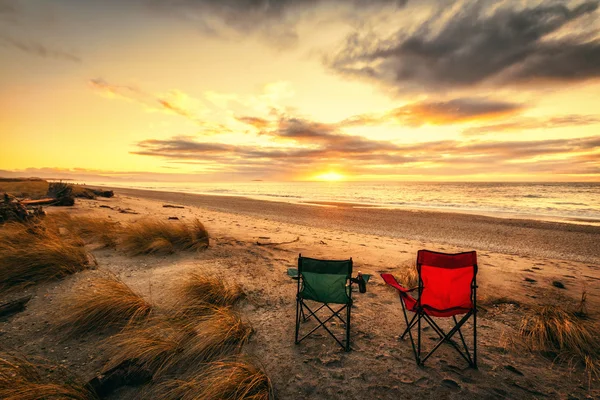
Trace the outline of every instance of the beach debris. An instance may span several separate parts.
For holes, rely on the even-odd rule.
[[[115,367],[95,377],[89,381],[87,386],[91,388],[99,398],[104,398],[108,396],[118,389],[124,386],[138,386],[146,383],[150,381],[152,377],[151,372],[136,364],[136,360],[126,360]]]
[[[167,204],[165,204],[161,207],[166,208],[173,208],[184,209],[185,207],[183,206]]]
[[[112,190],[105,190],[95,189],[91,189],[91,190],[96,196],[101,197],[110,198],[114,197],[114,191]]]
[[[32,299],[32,295],[28,295],[8,302],[0,305],[0,317],[6,317],[22,311],[25,309],[25,305]]]
[[[55,200],[49,205],[60,206],[73,206],[75,202],[75,197],[73,193],[73,187],[65,182],[60,181],[58,182],[50,182],[49,184],[47,196]]]
[[[130,209],[130,208],[123,209],[121,208],[116,209],[121,213],[126,214],[139,214],[139,213],[135,211]]]
[[[175,216],[172,216],[168,217],[168,220],[179,220],[179,218]]]
[[[562,289],[565,289],[565,285],[562,282],[558,281],[553,281],[552,284],[554,287]]]
[[[25,222],[37,217],[45,216],[45,213],[41,207],[27,208],[27,204],[24,203],[5,193],[3,200],[0,204],[0,224],[11,221],[21,222]]]
[[[282,242],[261,242],[257,241],[256,244],[256,245],[260,246],[264,246],[279,245],[288,244],[296,242],[297,242],[301,239],[298,237],[295,239],[290,241]]]
[[[114,197],[114,191],[110,190],[104,190],[88,188],[83,188],[77,191],[74,195],[76,198],[94,199],[97,197],[101,197],[110,198]]]

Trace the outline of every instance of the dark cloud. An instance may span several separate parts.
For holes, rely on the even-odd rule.
[[[561,116],[542,119],[543,118],[522,118],[517,120],[504,123],[472,127],[464,130],[462,135],[478,135],[487,133],[510,132],[518,132],[526,130],[539,129],[547,129],[567,127],[582,126],[591,125],[600,123],[600,117],[593,115],[579,115],[573,114]]]
[[[446,125],[478,120],[485,120],[504,117],[518,113],[525,108],[522,104],[491,100],[482,98],[459,98],[447,101],[427,101],[409,104],[389,111],[380,115],[366,114],[352,117],[342,122],[342,126],[363,125],[374,125],[393,122],[409,126],[420,126],[425,124],[438,125]]]
[[[559,2],[545,2],[536,7],[516,9],[503,6],[492,11],[488,7],[492,2],[477,1],[461,8],[453,15],[435,15],[410,34],[401,29],[391,37],[382,39],[354,34],[349,37],[343,49],[337,54],[325,60],[328,65],[340,73],[365,77],[398,88],[437,90],[451,88],[468,87],[482,83],[499,84],[511,84],[541,80],[558,82],[579,81],[600,76],[600,44],[598,24],[588,24],[586,35],[570,32],[566,35],[563,30],[568,24],[587,16],[597,18],[598,0],[584,2],[570,7]],[[446,21],[441,27],[439,21]]]
[[[170,15],[187,20],[192,23],[202,31],[209,34],[222,35],[227,28],[242,34],[259,32],[270,42],[284,46],[294,44],[297,39],[296,24],[306,13],[322,6],[329,6],[335,9],[338,14],[343,10],[364,10],[375,9],[382,6],[401,7],[405,5],[408,0],[216,0],[146,0],[152,10],[159,12],[163,15]]]
[[[7,35],[2,35],[0,38],[0,45],[11,47],[32,55],[44,58],[55,59],[79,63],[82,61],[79,56],[67,51],[61,49],[53,48],[35,41],[17,39]]]

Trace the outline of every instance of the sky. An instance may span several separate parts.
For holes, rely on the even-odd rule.
[[[600,181],[600,0],[567,1],[321,0],[0,0],[0,176],[29,176],[97,181],[165,181],[196,182],[329,180],[426,181]]]

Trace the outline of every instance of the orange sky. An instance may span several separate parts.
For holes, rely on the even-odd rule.
[[[224,181],[334,179],[363,180],[600,181],[600,13],[597,1],[550,2],[546,1],[409,1],[273,0],[269,2],[188,0],[75,1],[0,0],[0,176],[18,175],[99,180]]]

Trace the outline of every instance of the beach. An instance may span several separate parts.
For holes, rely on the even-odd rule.
[[[372,208],[344,203],[316,203],[304,205],[291,203],[259,200],[244,197],[207,195],[118,188],[118,192],[125,196],[133,196],[165,202],[176,202],[209,210],[310,227],[399,239],[413,240],[532,257],[546,257],[600,264],[600,227],[586,224],[578,224],[520,219],[501,218],[453,212]]]
[[[66,290],[85,286],[89,279],[108,270],[158,305],[173,305],[173,289],[185,274],[198,271],[240,284],[247,296],[238,309],[255,331],[245,351],[260,363],[272,381],[276,398],[287,399],[441,398],[446,399],[481,398],[583,398],[600,394],[597,383],[582,369],[554,363],[546,357],[525,350],[518,340],[521,317],[530,308],[562,302],[577,302],[585,289],[589,311],[600,309],[600,226],[485,217],[468,214],[362,208],[349,205],[307,205],[263,201],[239,197],[199,195],[115,188],[115,197],[79,200],[73,208],[47,207],[49,214],[66,211],[72,215],[92,216],[125,224],[152,218],[178,223],[199,219],[210,233],[210,247],[203,252],[132,258],[111,249],[93,249],[98,269],[74,274],[59,282],[45,283],[24,290],[34,296],[25,312],[0,325],[3,346],[53,359],[89,378],[100,372],[106,360],[96,345],[97,337],[58,341],[56,335],[47,331],[48,321],[61,312],[55,308]],[[401,274],[414,263],[417,250],[424,249],[450,253],[477,250],[479,269],[478,281],[481,306],[478,324],[479,370],[472,369],[448,346],[444,346],[422,367],[416,367],[409,341],[397,339],[405,325],[397,294],[384,285],[379,273]],[[313,258],[354,259],[354,271],[372,275],[365,294],[355,293],[352,314],[352,351],[346,353],[323,332],[294,346],[294,329],[296,282],[287,275],[288,268],[296,267],[299,254]],[[134,389],[123,389],[110,398],[119,399],[136,398]],[[427,345],[435,344],[435,337],[426,332]],[[465,331],[468,336],[471,326],[467,324]]]

